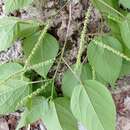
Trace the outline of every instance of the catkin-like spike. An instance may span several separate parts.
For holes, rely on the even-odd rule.
[[[118,23],[121,23],[121,19],[118,18],[111,15],[107,15],[107,18],[114,21]]]
[[[26,102],[28,100],[36,96],[42,92],[44,89],[45,91],[45,88],[49,85],[50,81],[46,82],[48,83],[44,83],[46,84],[44,85],[40,88],[39,88],[35,91],[33,92],[29,95],[25,97],[17,104],[16,109],[20,106],[23,106]]]
[[[90,5],[87,12],[86,12],[84,24],[83,29],[81,33],[80,41],[80,45],[77,57],[76,70],[79,66],[81,61],[81,57],[83,50],[85,40],[85,36],[87,28],[88,22],[89,24],[89,19],[91,14],[92,6]]]
[[[54,62],[55,58],[45,61],[39,63],[28,67],[27,66],[26,71],[31,69],[35,69],[41,67],[48,65]]]
[[[39,68],[40,67],[45,66],[51,63],[54,63],[52,62],[56,59],[55,58],[45,61],[39,63],[28,67],[26,69],[22,69],[16,72],[9,76],[4,80],[0,82],[0,85],[5,83],[6,82],[10,79],[18,75],[23,72],[33,69]]]
[[[130,58],[123,53],[118,51],[107,45],[100,43],[100,41],[92,40],[94,41],[94,45],[95,44],[102,48],[107,50],[120,57],[124,59],[125,59],[125,60],[130,62]]]
[[[41,33],[41,34],[37,42],[31,52],[29,56],[28,57],[28,58],[25,63],[25,64],[24,68],[25,70],[28,65],[31,59],[40,45],[41,43],[41,41],[44,37],[49,27],[49,23],[48,21],[42,32]]]

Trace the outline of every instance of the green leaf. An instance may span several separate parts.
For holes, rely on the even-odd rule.
[[[70,109],[70,103],[69,99],[68,99],[64,97],[60,97],[62,98],[58,98],[54,100],[55,106],[57,112],[58,118],[63,130],[78,130],[77,126],[77,122],[73,115],[72,114],[71,110]]]
[[[121,57],[116,55],[112,52],[107,50],[96,44],[94,43],[96,42],[102,45],[102,46],[105,45],[109,46],[114,49],[120,52],[122,52],[122,47],[119,41],[116,39],[110,36],[106,36],[102,37],[99,37],[94,40],[92,40],[88,47],[88,59],[90,64],[94,67],[96,72],[102,79],[108,83],[112,84],[115,83],[115,82],[119,76],[121,70],[122,64],[122,59]]]
[[[42,76],[46,77],[47,74],[54,61],[54,59],[57,55],[59,48],[57,40],[51,35],[50,34],[46,34],[42,41],[40,45],[37,49],[32,58],[30,61],[30,64],[33,65],[43,62],[51,61],[46,64],[42,66],[39,66],[39,68],[34,69],[36,72]],[[23,41],[23,48],[26,58],[29,56],[39,37],[40,33],[41,32],[37,33],[29,37]]]
[[[47,103],[45,98],[43,97],[34,97],[36,98],[32,98],[32,102],[31,107],[30,109],[26,108],[25,109],[21,116],[21,118],[18,125],[16,130],[18,130],[23,127],[36,121],[42,117],[43,115],[43,109],[45,106],[43,105],[47,105],[44,103]]]
[[[0,42],[0,51],[2,51],[8,48],[12,45],[15,40],[20,39],[21,39],[30,35],[36,31],[39,27],[39,23],[38,23],[34,21],[28,20],[30,21],[23,21],[17,18],[13,17],[5,17],[1,19],[0,22],[0,37],[1,35]]]
[[[76,118],[79,121],[89,130],[115,130],[116,120],[116,111],[114,103],[110,94],[110,93],[105,86],[98,82],[94,80],[89,80],[84,83],[84,84],[76,86],[73,92],[71,100],[71,109],[73,114]]]
[[[53,129],[60,130],[78,130],[77,128],[77,124],[76,120],[73,116],[71,112],[69,107],[70,103],[68,99],[66,98],[58,98],[53,101],[49,101],[44,98],[40,97],[41,98],[34,98],[32,104],[32,108],[29,110],[26,109],[26,110],[23,114],[19,124],[17,128],[17,129],[22,127],[35,121],[41,118],[42,119],[44,123],[47,128],[47,130],[55,130]]]
[[[130,1],[128,0],[119,0],[119,4],[121,5],[126,9],[130,9]]]
[[[10,80],[2,84],[0,84],[0,114],[6,114],[10,112],[14,112],[16,109],[17,104],[26,96],[29,94],[29,89],[28,82],[19,80]]]
[[[20,9],[32,3],[33,0],[5,0],[5,9],[6,13],[9,13],[15,10]]]
[[[129,62],[125,60],[123,60],[122,67],[120,74],[120,77],[127,76],[130,74],[130,62]]]
[[[47,101],[46,104],[44,107],[44,113],[47,113],[45,114],[44,115],[42,119],[45,125],[48,130],[55,130],[53,129],[59,130],[63,130],[60,124],[57,113],[55,105],[53,101],[51,101],[50,100],[49,105]]]
[[[76,86],[80,83],[79,82],[72,72],[72,71],[68,70],[64,73],[62,84],[62,88],[64,96],[71,97],[73,90],[75,87]],[[91,66],[89,64],[86,64],[82,65],[82,70],[81,74],[79,79],[82,81],[84,81],[88,79],[92,79],[92,77]],[[73,65],[72,67],[73,72],[75,68],[75,65]],[[79,77],[78,75],[75,76]]]
[[[115,8],[116,10],[118,3],[118,1],[116,0],[92,0],[93,3],[95,7],[97,7],[99,10],[100,11],[103,13],[107,14],[114,13],[116,12],[113,12],[111,8]]]
[[[121,41],[122,40],[121,36],[120,29],[118,22],[114,21],[113,20],[108,18],[107,21],[108,24],[111,30],[111,32],[112,36],[113,36],[119,40]],[[116,19],[119,21],[117,17]]]
[[[0,67],[0,82],[1,82],[9,77],[13,75],[17,72],[21,70],[22,70],[23,67],[19,64],[17,63],[7,63],[5,64],[1,64]],[[18,76],[17,75],[17,77],[18,77]]]
[[[120,24],[119,24],[122,38],[124,42],[124,43],[128,48],[129,50],[130,48],[130,14],[128,14],[126,18],[122,20]]]
[[[20,64],[16,63],[8,63],[0,65],[0,73],[1,71],[0,76],[0,114],[6,114],[10,112],[14,112],[16,110],[16,106],[21,100],[22,99],[26,96],[28,95],[29,91],[29,89],[28,82],[20,80],[19,81],[20,77],[20,72],[18,75],[18,73],[16,73],[21,71],[23,67]],[[26,77],[25,80],[27,80]]]

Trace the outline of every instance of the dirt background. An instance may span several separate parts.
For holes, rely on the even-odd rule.
[[[69,33],[67,37],[67,43],[64,55],[64,58],[70,66],[76,62],[76,58],[79,47],[79,43],[80,35],[82,29],[85,13],[89,5],[89,1],[87,0],[81,0],[81,2],[79,2],[79,0],[71,2],[66,3],[66,1],[64,0],[43,0],[34,0],[33,4],[31,5],[27,8],[20,10],[14,12],[14,13],[8,15],[19,17],[23,19],[36,19],[43,22],[50,18],[52,16],[59,10],[61,11],[53,18],[53,23],[49,29],[49,33],[50,33],[56,37],[59,42],[61,50],[63,46],[65,41],[67,30],[69,20],[70,22]],[[128,76],[118,80],[117,84],[117,88],[114,90],[110,90],[113,96],[117,109],[117,126],[116,130],[130,130],[130,77]],[[88,27],[88,31],[86,35],[86,46],[88,41],[88,39],[100,34],[101,28],[104,32],[109,31],[109,30],[105,23],[101,24],[101,16],[99,12],[93,7],[91,14],[90,21]],[[7,49],[7,51],[0,52],[0,64],[5,63],[9,61],[14,61],[18,59],[23,57],[22,50],[22,45],[20,41],[16,41],[16,43],[11,48]],[[0,121],[0,130],[15,130],[15,128],[20,118],[21,113],[20,112],[16,112],[14,113],[10,113],[9,115],[1,116]],[[60,88],[61,84],[62,76],[64,72],[67,68],[64,64],[65,63],[61,63],[61,64],[58,71],[56,82],[57,88],[61,89]],[[31,125],[31,130],[45,130],[43,123],[39,120]],[[4,17],[5,16],[4,9],[4,4],[3,0],[0,0],[0,17]],[[55,65],[51,69],[49,74],[52,75],[54,74],[58,60],[60,58],[57,58]],[[82,59],[86,61],[87,63],[86,56],[86,52],[85,50],[83,54]],[[85,130],[82,125],[78,125],[80,130]],[[27,130],[27,128],[23,128],[22,130]],[[84,50],[87,48],[85,46]]]

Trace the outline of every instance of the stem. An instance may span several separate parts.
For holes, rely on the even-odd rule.
[[[51,97],[49,98],[53,99],[54,89],[54,79],[52,83],[51,86],[52,84],[51,91]]]
[[[59,61],[58,65],[57,66],[56,71],[53,77],[53,80],[55,79],[59,68],[64,54],[65,48],[67,43],[69,32],[69,30],[71,22],[72,16],[71,18],[72,11],[71,7],[72,9],[71,4],[70,2],[69,9],[69,19],[67,29],[65,40],[64,45],[62,49],[61,55]],[[52,86],[51,95],[51,99],[53,99],[54,87],[54,80]]]
[[[75,71],[73,71],[73,70],[64,59],[63,57],[62,59],[64,63],[65,63],[68,68],[72,73],[76,79],[80,82],[81,85],[82,83],[82,82],[80,78],[79,79],[79,75],[78,77]]]
[[[96,78],[95,69],[92,65],[92,79],[95,80]]]
[[[62,60],[62,58],[64,54],[65,48],[67,43],[69,31],[70,26],[71,22],[71,13],[72,15],[71,8],[71,4],[70,2],[69,11],[69,19],[67,29],[65,40],[64,45],[62,49],[60,58],[57,66],[56,71],[53,77],[53,79],[55,79],[59,68]]]
[[[86,12],[84,24],[83,31],[82,29],[80,40],[80,45],[77,57],[76,67],[76,71],[81,63],[81,58],[84,46],[85,40],[85,35],[87,31],[87,26],[89,22],[89,18],[91,14],[91,9],[92,9],[91,5],[90,5],[87,12]]]

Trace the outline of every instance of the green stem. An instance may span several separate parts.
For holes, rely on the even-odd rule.
[[[54,89],[54,79],[52,83],[51,86],[52,84],[51,89],[51,97],[49,98],[53,99]]]
[[[95,80],[96,78],[95,68],[92,66],[92,79]]]

